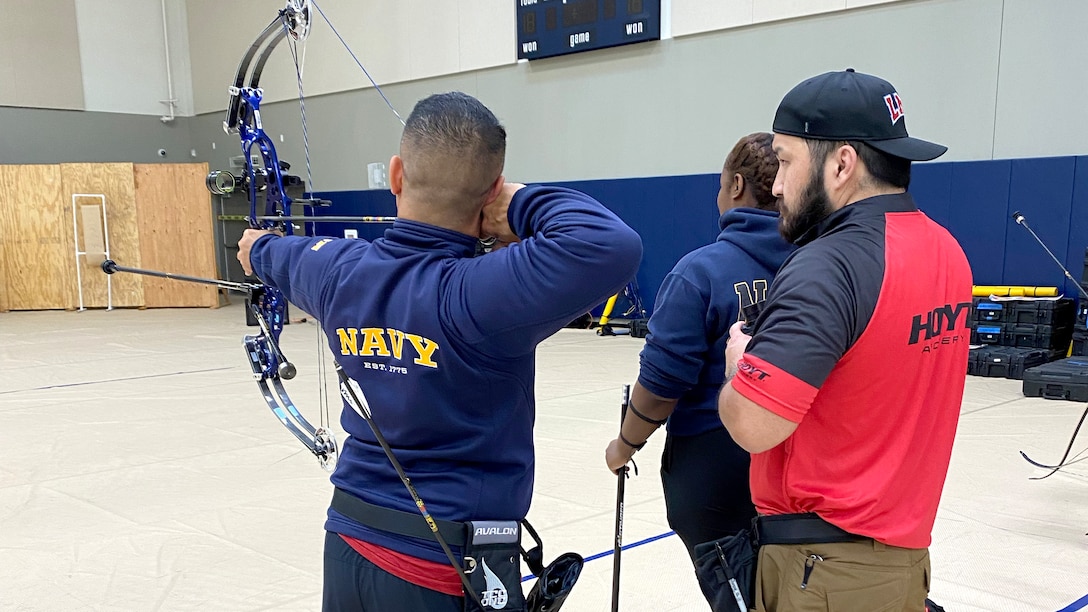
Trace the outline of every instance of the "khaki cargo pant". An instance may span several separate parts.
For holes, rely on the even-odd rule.
[[[923,612],[929,588],[930,564],[928,549],[908,549],[889,546],[873,541],[847,543],[762,546],[759,551],[755,599],[757,612]]]

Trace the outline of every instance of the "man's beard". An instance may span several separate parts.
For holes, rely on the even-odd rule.
[[[780,214],[779,231],[786,241],[793,243],[814,226],[828,216],[834,211],[824,184],[818,169],[812,173],[808,182],[798,198],[798,210],[793,211],[784,205]]]

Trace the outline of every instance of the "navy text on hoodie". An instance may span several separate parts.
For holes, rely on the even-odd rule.
[[[507,212],[510,226],[522,241],[476,258],[477,237],[401,218],[376,241],[295,237],[262,237],[254,244],[250,259],[258,278],[283,291],[287,299],[320,320],[336,360],[362,388],[375,420],[433,517],[450,521],[524,519],[529,508],[534,478],[533,424],[535,417],[534,380],[536,345],[623,287],[635,273],[643,251],[639,235],[598,202],[579,192],[555,187],[529,186],[516,192]],[[363,418],[349,408],[341,412],[341,426],[350,435],[342,444],[339,462],[331,478],[335,486],[375,505],[416,513],[417,508]],[[448,561],[436,542],[382,532],[353,521],[330,509],[325,529],[440,564]]]

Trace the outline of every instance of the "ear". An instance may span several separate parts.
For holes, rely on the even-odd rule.
[[[390,190],[393,195],[399,196],[403,189],[403,173],[404,171],[402,158],[398,155],[393,155],[389,163],[389,176]]]
[[[830,170],[830,179],[835,186],[840,186],[853,179],[857,178],[861,170],[857,152],[852,146],[844,145],[838,148],[834,155],[829,156],[829,162],[834,163]]]
[[[738,173],[734,173],[731,183],[730,194],[731,199],[736,200],[740,199],[743,196],[746,186],[744,177]]]
[[[505,183],[505,177],[500,174],[491,185],[485,195],[484,204],[489,204],[495,200],[499,195],[501,193]]]

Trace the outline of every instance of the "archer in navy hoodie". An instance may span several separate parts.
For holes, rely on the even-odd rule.
[[[320,320],[336,359],[362,389],[378,426],[435,520],[523,520],[529,508],[534,482],[533,438],[535,349],[539,343],[624,286],[636,271],[642,252],[640,237],[609,210],[585,194],[557,187],[504,184],[501,174],[506,132],[487,108],[465,94],[439,94],[419,102],[407,122],[399,154],[390,161],[390,187],[397,196],[398,220],[376,241],[262,236],[254,242],[248,260],[261,280],[282,290],[289,300]],[[458,577],[435,540],[394,534],[355,521],[330,508],[325,526],[331,537],[326,539],[325,608],[336,608],[360,601],[366,610],[460,610],[462,590]],[[418,514],[415,504],[364,419],[350,408],[342,411],[341,423],[347,434],[332,481],[336,487],[371,504]],[[476,257],[479,235],[491,235],[507,246]],[[354,576],[339,568],[359,562]]]
[[[612,470],[626,462],[660,424],[667,423],[667,435],[661,470],[669,521],[693,556],[694,545],[732,534],[747,526],[755,515],[748,486],[749,455],[731,439],[718,417],[717,397],[724,380],[724,353],[730,326],[740,319],[741,307],[763,300],[777,270],[794,248],[778,234],[777,200],[770,193],[778,166],[769,134],[759,133],[740,139],[725,161],[718,198],[720,232],[715,242],[684,255],[665,279],[658,293],[641,362],[640,372],[619,437],[608,446],[605,459]]]

